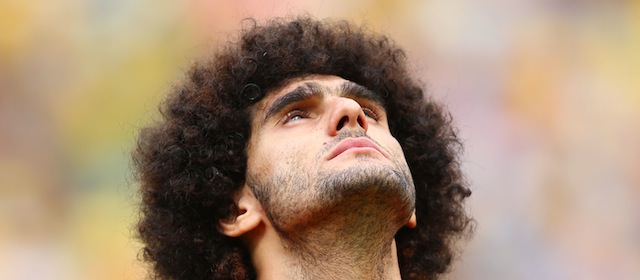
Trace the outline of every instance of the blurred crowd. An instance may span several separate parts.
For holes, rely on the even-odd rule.
[[[153,1],[95,0],[27,1],[7,0],[0,2],[0,279],[144,279],[146,265],[138,261],[140,245],[135,238],[137,193],[129,156],[140,128],[159,118],[157,107],[174,81],[198,58],[237,34],[243,18],[252,17],[260,21],[276,16],[305,13],[321,18],[345,18],[388,35],[405,48],[414,74],[422,80],[429,94],[449,107],[466,147],[461,162],[473,192],[468,207],[476,221],[475,235],[462,248],[450,279],[640,279],[640,0],[535,0],[277,1]]]

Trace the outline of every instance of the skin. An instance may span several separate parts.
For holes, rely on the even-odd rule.
[[[403,226],[415,227],[415,188],[400,145],[390,132],[384,107],[374,94],[355,84],[336,76],[324,75],[310,75],[291,80],[285,85],[268,93],[266,97],[252,107],[252,132],[248,147],[247,183],[236,195],[235,199],[239,214],[234,220],[221,222],[222,232],[229,236],[241,238],[249,249],[259,279],[400,279],[394,239],[395,233]]]

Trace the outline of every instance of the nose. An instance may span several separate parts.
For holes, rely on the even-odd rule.
[[[342,129],[362,129],[366,132],[368,128],[367,120],[361,107],[354,99],[340,97],[335,100],[332,108],[328,126],[328,134],[331,136],[336,136]]]

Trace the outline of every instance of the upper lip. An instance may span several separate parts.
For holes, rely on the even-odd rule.
[[[354,138],[350,137],[339,142],[334,148],[330,150],[330,152],[328,156],[328,160],[330,160],[341,154],[343,152],[349,149],[353,148],[364,147],[368,147],[372,148],[376,150],[383,155],[388,158],[388,155],[377,145],[371,140],[365,137],[358,137]]]

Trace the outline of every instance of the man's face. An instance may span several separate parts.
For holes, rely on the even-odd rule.
[[[379,97],[361,86],[336,76],[312,75],[294,79],[284,86],[271,92],[262,100],[251,108],[252,116],[252,130],[248,148],[247,184],[253,190],[274,227],[281,233],[289,234],[343,217],[374,216],[399,228],[407,222],[414,208],[415,194],[413,182],[400,145],[390,132],[387,121],[387,116]]]

